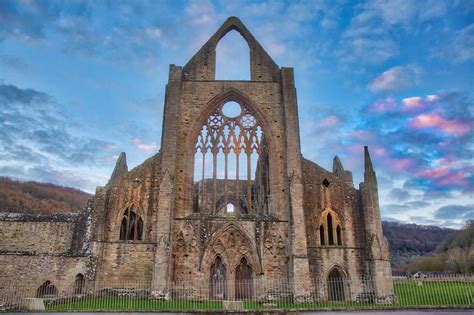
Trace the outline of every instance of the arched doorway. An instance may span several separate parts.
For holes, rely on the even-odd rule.
[[[47,297],[52,297],[57,295],[57,288],[48,280],[49,281],[45,281],[37,290],[37,292],[36,297],[40,298]]]
[[[226,268],[222,261],[221,257],[217,256],[215,260],[214,264],[211,265],[210,274],[210,299],[225,299],[227,296],[227,277]]]
[[[252,268],[248,263],[245,257],[242,257],[240,263],[236,268],[235,296],[237,300],[253,299],[253,289]]]
[[[81,274],[77,274],[75,278],[74,290],[74,294],[83,294],[85,281],[84,278],[85,277]]]
[[[329,274],[327,282],[328,292],[328,300],[331,301],[344,301],[345,299],[344,286],[344,281],[342,273],[337,269],[333,269]]]

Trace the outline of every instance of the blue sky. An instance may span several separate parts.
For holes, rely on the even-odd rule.
[[[287,1],[65,1],[1,0],[0,5],[0,175],[72,186],[91,192],[107,182],[119,152],[126,151],[130,168],[136,166],[159,150],[164,96],[169,64],[183,65],[227,18],[234,15],[241,19],[279,65],[294,67],[297,87],[303,155],[330,170],[333,156],[338,154],[346,169],[353,170],[356,187],[362,179],[363,163],[363,145],[369,145],[378,176],[382,216],[386,219],[459,228],[467,219],[474,219],[473,177],[474,1]],[[231,32],[219,43],[217,73],[223,80],[248,78],[248,47],[236,32]]]

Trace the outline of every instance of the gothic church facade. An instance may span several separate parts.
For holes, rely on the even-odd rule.
[[[353,184],[351,172],[344,170],[340,160],[335,156],[333,171],[326,170],[301,156],[296,92],[293,69],[278,66],[238,18],[230,17],[184,67],[171,65],[166,90],[161,151],[129,172],[125,154],[121,154],[108,184],[98,188],[87,209],[82,229],[74,228],[78,245],[67,247],[66,268],[38,279],[38,286],[47,279],[60,285],[71,281],[77,272],[98,283],[129,282],[149,283],[156,292],[169,292],[171,284],[184,283],[191,287],[195,284],[205,284],[209,289],[203,294],[208,298],[237,299],[254,297],[259,294],[256,283],[286,282],[294,296],[316,295],[323,298],[340,300],[355,299],[358,294],[371,291],[381,298],[393,296],[388,246],[382,231],[376,176],[366,147],[364,180],[357,190]],[[250,81],[215,81],[216,45],[231,30],[238,31],[248,44],[250,52]],[[331,288],[330,281],[343,282],[342,289]]]

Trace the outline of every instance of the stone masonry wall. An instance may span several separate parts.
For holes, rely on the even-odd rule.
[[[68,252],[70,248],[73,234],[74,223],[70,222],[34,222],[0,221],[0,252],[17,252],[59,254]]]
[[[56,256],[46,255],[25,255],[3,254],[0,257],[0,264],[1,268],[0,277],[0,296],[12,296],[15,294],[23,294],[23,296],[36,297],[36,291],[44,282],[49,280],[56,287],[59,292],[73,290],[75,278],[77,274],[81,274],[87,277],[87,266],[89,261],[87,257]]]
[[[343,270],[347,278],[356,279],[364,274],[366,254],[365,249],[365,231],[359,192],[340,178],[310,161],[303,159],[304,197],[304,203],[306,218],[306,225],[311,271],[314,281],[326,281],[328,274],[332,268],[336,266]],[[319,234],[319,229],[321,222],[321,213],[329,208],[338,215],[342,225],[342,246],[330,245],[321,246]],[[327,188],[323,183],[324,179],[330,184]]]

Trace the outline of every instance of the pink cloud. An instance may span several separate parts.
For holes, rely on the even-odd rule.
[[[471,129],[469,125],[463,122],[458,121],[454,120],[450,120],[446,119],[440,115],[431,113],[432,114],[421,114],[415,117],[409,121],[409,126],[420,129],[421,128],[427,128],[432,127],[437,128],[446,133],[459,136],[468,133]]]
[[[441,179],[438,183],[439,186],[456,185],[467,185],[468,183],[468,181],[465,173],[460,172],[458,173],[451,174]]]
[[[403,159],[392,159],[389,161],[389,165],[393,170],[398,171],[407,171],[412,168],[415,164],[415,161],[411,159],[405,158],[401,158]]]
[[[331,115],[325,118],[321,121],[321,126],[324,127],[330,127],[335,125],[339,123],[340,121],[340,120],[337,116],[333,115]]]
[[[402,100],[404,109],[411,109],[418,108],[424,106],[424,103],[422,98],[418,96],[413,97],[405,98]]]
[[[395,99],[391,98],[387,98],[384,100],[380,101],[373,104],[369,107],[369,111],[374,112],[384,112],[396,109],[397,107],[397,105]]]
[[[437,168],[426,170],[420,173],[420,177],[421,176],[424,178],[432,179],[439,178],[448,174],[449,173],[449,169],[446,167],[440,167],[438,168]]]
[[[369,88],[374,91],[393,91],[398,90],[412,86],[417,84],[420,71],[417,66],[399,66],[393,67],[387,70],[381,74],[376,78],[369,84]]]

